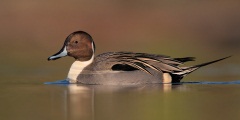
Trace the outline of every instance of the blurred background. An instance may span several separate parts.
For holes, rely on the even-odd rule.
[[[239,120],[240,116],[239,112],[240,108],[239,102],[240,100],[239,84],[225,85],[199,85],[191,84],[175,85],[167,84],[152,86],[141,86],[136,88],[127,86],[115,86],[45,85],[42,83],[51,81],[62,80],[66,78],[69,69],[74,60],[73,58],[67,57],[54,61],[47,61],[47,58],[60,50],[66,37],[71,33],[78,30],[82,30],[91,34],[96,44],[98,54],[111,51],[123,51],[142,52],[168,55],[174,57],[185,57],[190,56],[197,57],[196,61],[185,64],[188,65],[194,65],[232,55],[232,57],[228,59],[215,64],[204,67],[184,78],[183,81],[238,81],[240,77],[240,0],[100,0],[71,0],[67,1],[45,0],[1,0],[0,5],[0,64],[1,68],[0,73],[1,78],[0,81],[0,119],[7,120],[33,120],[51,120],[55,119],[62,120],[96,119],[101,120],[113,119],[120,120],[144,120],[148,119],[155,120],[163,119],[172,120],[201,120],[205,119],[212,120],[216,119],[221,120],[231,119],[232,120]]]
[[[15,0],[2,0],[0,3],[0,50],[1,78],[0,83],[40,83],[62,79],[66,77],[69,68],[73,61],[73,58],[63,58],[53,62],[48,62],[47,58],[51,55],[59,51],[66,37],[71,33],[78,30],[82,30],[87,32],[92,35],[97,47],[97,54],[110,51],[127,51],[151,53],[168,55],[174,57],[179,57],[192,56],[197,57],[196,63],[189,63],[186,65],[192,65],[212,60],[231,55],[233,55],[233,57],[213,65],[204,68],[190,75],[183,80],[188,81],[197,81],[201,80],[214,81],[238,80],[240,71],[239,65],[240,35],[240,1],[234,0],[213,0],[209,1],[191,0],[160,0],[129,0],[106,0],[102,1],[86,0],[57,1],[53,0],[42,1],[38,0],[23,0],[19,1]]]

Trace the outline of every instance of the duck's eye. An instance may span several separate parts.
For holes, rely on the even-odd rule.
[[[77,44],[79,42],[77,41],[73,41]]]

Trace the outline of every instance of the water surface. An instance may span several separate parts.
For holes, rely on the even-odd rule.
[[[79,85],[75,84],[63,85],[26,84],[12,84],[1,86],[0,95],[1,102],[0,115],[1,119],[11,120],[15,119],[22,120],[32,119],[37,120],[50,120],[54,119],[63,120],[113,120],[144,120],[148,119],[155,120],[163,119],[174,120],[191,120],[214,119],[223,120],[227,119],[236,120],[240,118],[240,103],[239,105],[240,97],[240,85],[236,84],[186,84],[184,83],[179,85],[163,84],[150,85],[132,86],[111,86],[89,85]]]

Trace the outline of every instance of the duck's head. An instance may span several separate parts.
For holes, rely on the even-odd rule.
[[[49,57],[48,60],[55,60],[65,56],[70,56],[74,58],[79,61],[87,61],[91,59],[94,55],[95,49],[95,45],[93,40],[91,36],[87,33],[83,31],[78,31],[71,33],[66,39],[63,46],[61,50],[55,54]]]

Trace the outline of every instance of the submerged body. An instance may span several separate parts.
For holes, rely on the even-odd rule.
[[[55,60],[64,56],[70,56],[75,58],[75,61],[72,65],[70,69],[68,74],[67,79],[70,83],[95,84],[121,85],[144,84],[165,83],[180,82],[181,79],[188,74],[201,67],[210,64],[227,58],[228,57],[209,62],[198,65],[187,67],[180,67],[184,62],[193,61],[194,59],[193,57],[177,58],[171,58],[168,56],[143,53],[123,52],[109,52],[101,54],[95,57],[94,54],[95,50],[95,46],[94,42],[92,38],[88,33],[82,31],[78,31],[71,34],[67,37],[61,50],[57,53],[48,58],[48,60]]]

